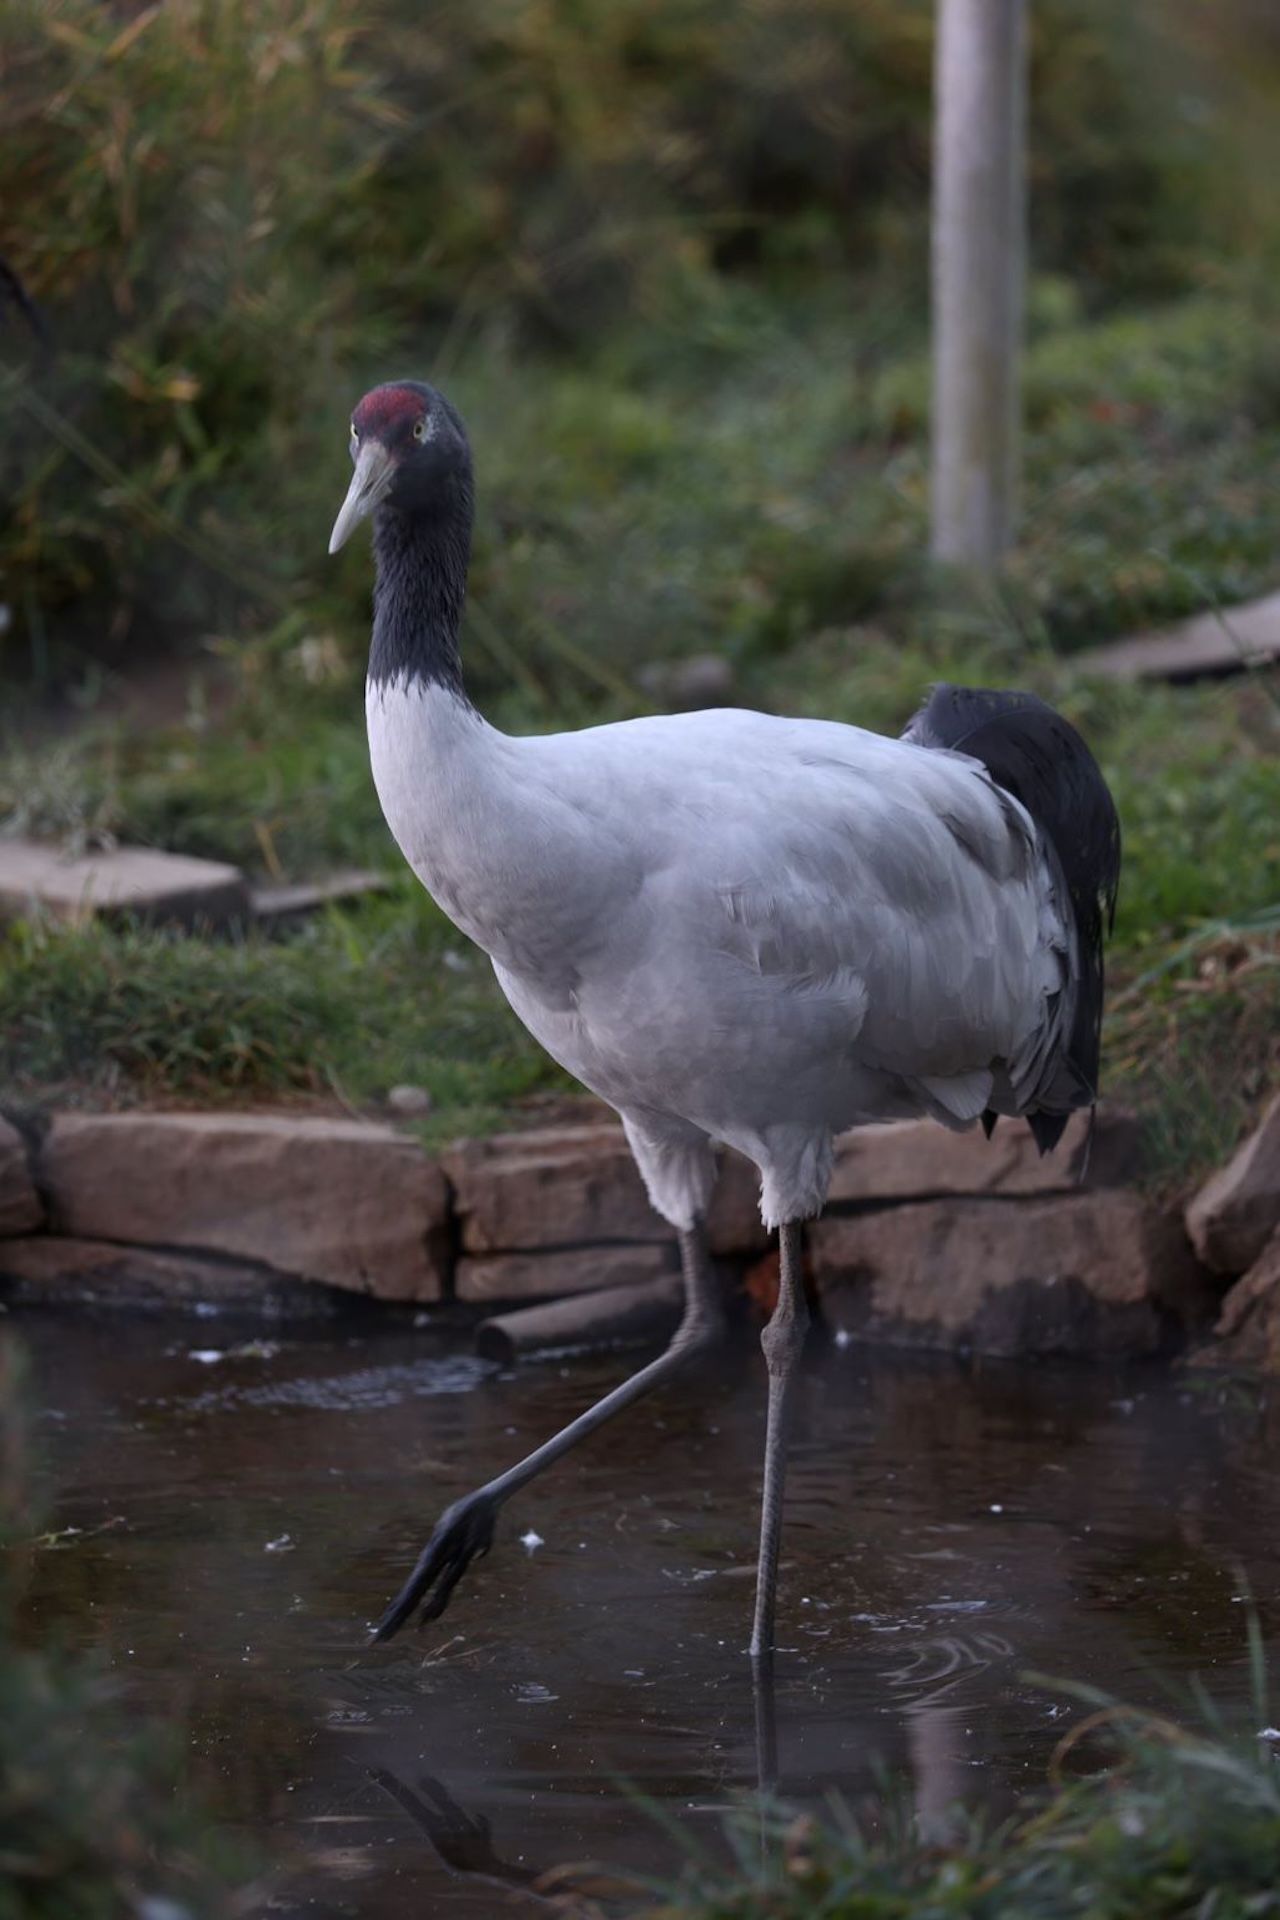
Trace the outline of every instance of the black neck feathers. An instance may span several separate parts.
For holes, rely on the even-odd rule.
[[[429,501],[402,507],[386,503],[376,511],[374,522],[375,581],[373,630],[368,672],[371,683],[384,684],[397,679],[442,685],[465,700],[458,638],[466,594],[474,504],[469,472],[450,474]]]

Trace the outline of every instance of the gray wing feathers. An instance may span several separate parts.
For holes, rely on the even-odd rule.
[[[1039,1093],[1056,1047],[1068,974],[1067,931],[1035,829],[1025,813],[964,756],[911,756],[911,767],[877,766],[872,777],[835,756],[809,753],[802,761],[820,781],[807,806],[791,807],[753,836],[759,878],[734,880],[719,887],[721,948],[786,994],[841,999],[847,1014],[847,1047],[858,1064],[908,1080],[938,1118],[966,1125],[990,1105],[1016,1112]]]
[[[835,724],[724,711],[635,722],[526,743],[520,804],[526,818],[535,805],[542,762],[553,772],[557,797],[588,825],[582,859],[557,828],[554,882],[544,875],[541,921],[575,929],[561,952],[575,961],[574,1031],[558,1028],[558,1055],[586,1079],[606,1054],[634,1104],[685,1073],[732,1106],[747,1085],[762,1112],[777,1105],[787,1075],[830,1088],[857,1080],[898,1111],[924,1110],[951,1124],[967,1124],[989,1106],[1013,1113],[1040,1094],[1053,1069],[1069,980],[1068,925],[1055,897],[1057,879],[1031,817],[972,759]],[[520,967],[521,1013],[540,1035],[534,1003],[558,1001],[558,985]],[[653,1074],[648,1071],[648,1047],[676,1049]],[[604,848],[620,866],[616,878],[599,869]],[[583,900],[591,925],[574,925]],[[619,1038],[645,1032],[646,1048]]]

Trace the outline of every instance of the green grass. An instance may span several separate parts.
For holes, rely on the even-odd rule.
[[[328,911],[290,937],[218,942],[142,929],[19,927],[1,947],[0,1081],[15,1102],[181,1100],[206,1103],[323,1098],[357,1104],[376,1102],[396,1083],[425,1085],[435,1108],[422,1130],[433,1141],[496,1128],[513,1102],[532,1091],[565,1084],[502,1002],[485,958],[460,938],[407,877],[389,899]]]
[[[1254,1728],[1231,1735],[1214,1715],[1199,1728],[1096,1701],[1095,1712],[1077,1724],[1054,1757],[1054,1784],[1002,1827],[956,1814],[945,1837],[922,1835],[902,1811],[878,1818],[776,1816],[761,1860],[758,1824],[744,1815],[736,1831],[736,1860],[730,1872],[693,1864],[679,1893],[664,1900],[650,1920],[1115,1920],[1260,1920],[1280,1903],[1280,1778],[1273,1753]],[[1085,1754],[1100,1771],[1076,1772]]]

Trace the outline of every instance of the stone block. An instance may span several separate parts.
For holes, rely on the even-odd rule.
[[[611,1244],[569,1249],[551,1248],[538,1251],[510,1252],[460,1258],[455,1271],[456,1298],[465,1302],[549,1300],[572,1294],[652,1282],[677,1271],[679,1261],[674,1241],[663,1243]]]
[[[1140,1162],[1141,1132],[1137,1119],[1125,1110],[1099,1107],[1090,1141],[1088,1113],[1073,1114],[1056,1150],[1041,1157],[1030,1129],[1021,1120],[1001,1119],[989,1141],[979,1126],[962,1133],[950,1131],[931,1119],[869,1126],[842,1135],[837,1142],[829,1205],[956,1195],[1045,1193],[1078,1189],[1087,1158],[1086,1186],[1095,1188],[1119,1185],[1132,1178]]]
[[[118,848],[71,857],[59,849],[26,840],[0,839],[0,918],[18,918],[35,911],[77,924],[96,916],[136,916],[149,922],[212,927],[248,920],[251,896],[243,876],[233,865],[148,849]]]
[[[1212,1339],[1192,1356],[1195,1364],[1280,1375],[1280,1230],[1276,1231],[1248,1272],[1228,1291]]]
[[[444,1157],[443,1165],[454,1189],[463,1253],[474,1255],[617,1242],[671,1242],[674,1230],[653,1210],[620,1126],[588,1122],[543,1128],[461,1143]],[[758,1212],[758,1178],[754,1169],[737,1155],[724,1153],[707,1227],[712,1251],[720,1256],[757,1250],[767,1242]]]
[[[1186,1332],[1208,1324],[1213,1298],[1177,1223],[1129,1191],[1010,1199],[975,1197],[941,1199],[819,1220],[809,1231],[813,1271],[831,1324],[867,1341],[1008,1355],[1140,1356],[1162,1351]]]
[[[1202,1261],[1216,1272],[1227,1275],[1241,1275],[1255,1263],[1280,1223],[1280,1097],[1270,1104],[1260,1124],[1240,1146],[1227,1164],[1212,1176],[1189,1203],[1186,1215],[1187,1229]]]
[[[571,1246],[610,1241],[662,1241],[671,1239],[671,1228],[652,1210],[620,1126],[587,1124],[552,1127],[464,1142],[445,1155],[442,1163],[453,1188],[464,1254]]]
[[[1280,593],[1273,593],[1220,614],[1217,610],[1196,615],[1166,631],[1129,637],[1078,653],[1073,664],[1084,674],[1122,681],[1162,679],[1177,683],[1238,673],[1280,659]]]
[[[64,1114],[55,1118],[43,1143],[40,1174],[55,1231],[83,1239],[215,1252],[262,1263],[276,1271],[391,1300],[436,1300],[446,1291],[450,1241],[448,1188],[441,1171],[420,1146],[385,1126],[344,1119],[282,1114],[150,1113]]]

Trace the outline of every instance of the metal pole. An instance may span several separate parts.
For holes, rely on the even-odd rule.
[[[1019,372],[1025,281],[1026,0],[938,0],[935,68],[933,216],[933,369],[932,550],[936,559],[986,573],[997,568],[1013,539],[1020,417]]]

